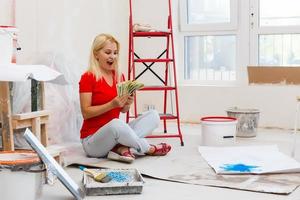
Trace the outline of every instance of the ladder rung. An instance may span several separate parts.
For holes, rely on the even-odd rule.
[[[164,120],[177,119],[177,116],[170,114],[167,113],[167,114],[160,113],[159,115],[161,120]],[[137,117],[133,116],[129,116],[129,118],[133,118],[133,119]],[[141,114],[138,114],[139,117]]]
[[[177,88],[170,86],[145,86],[142,88],[138,90],[146,91],[161,90],[159,91],[163,90],[161,91],[168,90],[174,90]]]
[[[180,135],[178,134],[162,134],[160,135],[149,135],[145,137],[148,138],[170,138],[179,137],[180,139]]]
[[[177,116],[170,114],[166,113],[168,114],[164,114],[160,113],[160,115],[159,113],[160,119],[164,120],[173,119],[177,119]]]
[[[166,37],[170,35],[172,33],[170,32],[133,32],[133,36],[136,37]]]
[[[171,62],[174,60],[172,59],[134,59],[134,62]]]

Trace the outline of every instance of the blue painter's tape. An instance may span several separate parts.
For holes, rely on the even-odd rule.
[[[220,168],[226,171],[239,172],[248,172],[250,173],[254,171],[258,171],[260,167],[259,166],[255,166],[247,165],[240,163],[236,164],[225,164],[222,166]]]

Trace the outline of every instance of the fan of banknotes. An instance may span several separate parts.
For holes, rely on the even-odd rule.
[[[122,82],[121,82],[117,84],[117,90],[118,96],[128,95],[132,95],[135,91],[140,89],[144,87],[144,84],[142,83],[140,83],[134,80],[130,80]]]

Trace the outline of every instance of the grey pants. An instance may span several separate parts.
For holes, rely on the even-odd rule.
[[[117,144],[121,144],[130,147],[133,153],[137,154],[142,155],[149,150],[150,146],[146,139],[144,137],[152,133],[159,125],[160,120],[158,112],[155,110],[151,110],[144,113],[140,116],[128,124],[122,120],[118,119],[114,119],[102,127],[94,134],[83,139],[82,142],[83,148],[87,156],[94,157],[105,157],[112,148]]]

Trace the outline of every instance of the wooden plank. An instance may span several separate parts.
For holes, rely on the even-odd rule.
[[[47,133],[48,129],[48,125],[46,124],[41,124],[41,142],[46,148],[48,145],[48,131]]]
[[[13,119],[12,121],[12,125],[13,129],[18,129],[30,127],[32,126],[32,122],[31,118],[29,119],[19,120]],[[42,116],[44,117],[40,117],[40,124],[47,124],[48,122],[49,116]]]
[[[300,67],[298,66],[293,67],[283,66],[248,66],[248,75],[249,83],[252,84],[271,84],[292,85],[296,85],[300,84]]]
[[[46,110],[40,110],[42,111],[27,112],[29,113],[14,114],[12,117],[12,119],[18,120],[31,119],[36,117],[40,117],[50,115],[50,111]]]
[[[9,90],[9,83],[7,82],[0,82],[0,111],[1,109],[0,116],[1,114],[0,118],[2,119],[2,140],[3,150],[12,151],[14,151],[14,147],[13,134],[11,118],[11,108]]]
[[[41,129],[40,118],[38,117],[34,118],[32,120],[32,131],[39,140],[41,141]]]

